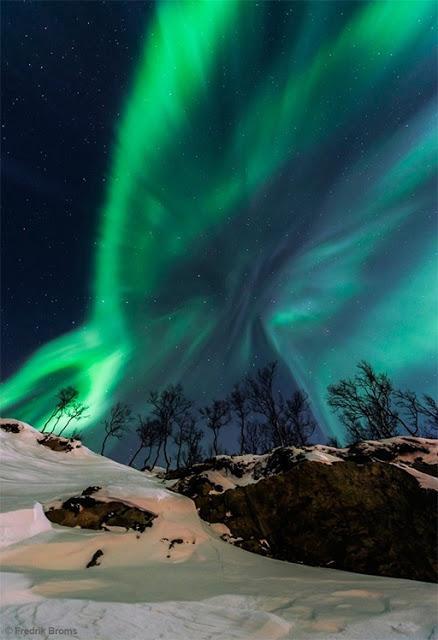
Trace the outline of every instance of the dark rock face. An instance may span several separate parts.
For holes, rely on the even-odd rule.
[[[97,561],[104,555],[102,550],[98,549],[93,555],[90,561],[87,563],[86,568],[90,568],[96,566],[100,566],[101,563]]]
[[[73,527],[77,526],[88,529],[107,529],[112,526],[122,527],[142,533],[147,527],[151,527],[157,515],[145,510],[125,504],[115,500],[105,501],[97,500],[89,495],[89,489],[99,489],[92,487],[85,490],[82,495],[70,498],[63,503],[59,508],[51,507],[45,511],[45,515],[50,521],[60,525]]]
[[[101,491],[101,487],[97,486],[90,486],[83,490],[81,495],[84,496],[88,496],[98,492],[100,489]]]
[[[377,575],[433,581],[437,578],[436,542],[437,538],[436,510],[437,506],[436,492],[422,488],[415,478],[401,468],[378,461],[368,461],[365,465],[350,461],[328,465],[306,460],[290,466],[287,457],[279,465],[282,471],[251,484],[234,488],[219,494],[211,494],[211,484],[206,477],[192,478],[184,483],[184,493],[193,497],[199,510],[200,517],[211,523],[222,522],[229,528],[236,544],[248,550],[283,560]]]
[[[219,456],[207,459],[205,462],[195,464],[191,467],[170,470],[166,475],[167,480],[184,478],[195,473],[200,475],[203,471],[210,470],[222,470],[226,469],[231,474],[238,478],[243,476],[245,469],[240,464],[235,462],[231,456]]]
[[[47,435],[41,439],[37,440],[38,444],[45,446],[50,449],[54,451],[61,452],[69,452],[76,448],[80,448],[81,444],[74,440],[50,435]]]
[[[1,429],[8,433],[12,433],[16,434],[20,432],[22,430],[21,429],[18,423],[5,423],[0,425]]]
[[[431,464],[423,462],[421,459],[418,459],[413,462],[411,466],[415,469],[421,472],[436,478],[438,477],[438,464]]]

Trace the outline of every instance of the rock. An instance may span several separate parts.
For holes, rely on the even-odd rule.
[[[123,527],[127,530],[131,529],[138,532],[143,532],[146,528],[151,527],[157,515],[151,512],[115,500],[101,501],[83,493],[82,495],[70,498],[59,507],[49,507],[45,512],[46,517],[52,522],[65,526],[107,530],[112,526]]]
[[[438,571],[436,551],[437,527],[437,492],[421,487],[416,477],[411,476],[408,468],[398,466],[399,462],[425,472],[433,470],[431,446],[425,447],[422,442],[389,442],[381,445],[372,446],[368,443],[348,449],[336,450],[339,462],[328,464],[306,458],[313,448],[306,448],[305,455],[300,455],[295,448],[279,449],[265,456],[252,456],[264,460],[253,460],[249,468],[246,457],[235,457],[246,467],[247,479],[241,486],[224,471],[224,477],[236,483],[233,487],[220,493],[214,490],[214,483],[208,479],[209,469],[204,466],[200,474],[185,473],[175,486],[177,490],[194,499],[201,518],[211,523],[223,523],[231,531],[227,540],[250,551],[287,561],[334,568],[362,573],[430,581],[436,581]],[[423,454],[427,462],[418,459]],[[324,448],[315,448],[320,454]]]
[[[201,492],[208,490],[207,481],[212,485],[210,490],[219,491],[230,488],[230,482],[238,486],[243,484],[288,471],[306,460],[312,460],[326,464],[331,464],[346,461],[351,461],[357,464],[368,464],[376,460],[411,467],[429,475],[438,477],[438,440],[400,436],[378,441],[365,441],[341,449],[324,445],[317,445],[301,447],[281,447],[262,455],[248,454],[240,456],[220,455],[188,468],[179,469],[170,471],[166,477],[169,487],[174,480],[173,488],[182,493],[193,494],[193,486],[198,485]],[[226,480],[223,487],[217,480],[221,478]]]
[[[420,458],[411,464],[412,468],[413,468],[421,472],[436,478],[438,477],[438,464],[431,464],[423,462]]]
[[[169,546],[169,550],[170,550],[177,544],[183,544],[184,542],[184,540],[180,538],[178,538],[170,541]]]
[[[103,551],[99,548],[93,555],[90,561],[87,563],[86,568],[90,568],[94,566],[100,566],[101,563],[96,561],[103,556]]]
[[[11,433],[18,434],[21,430],[21,429],[18,423],[2,423],[4,424],[0,424],[0,428],[6,432]]]
[[[49,448],[54,451],[61,452],[71,452],[74,448],[78,448],[82,445],[76,443],[74,440],[50,435],[47,435],[43,438],[37,440],[38,444],[45,446]]]
[[[81,495],[84,496],[88,496],[93,494],[101,490],[101,487],[97,486],[90,486],[83,490]]]

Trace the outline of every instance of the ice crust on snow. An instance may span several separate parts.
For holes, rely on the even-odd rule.
[[[84,447],[68,452],[56,452],[38,445],[39,432],[20,422],[23,429],[19,434],[0,432],[2,492],[2,535],[7,544],[2,550],[2,625],[76,628],[80,640],[155,640],[159,637],[165,640],[266,640],[289,639],[398,640],[402,637],[423,640],[436,638],[435,606],[437,593],[435,585],[410,581],[368,576],[291,564],[254,555],[227,544],[219,538],[225,533],[199,520],[193,501],[169,491],[159,479],[124,466],[95,454]],[[101,495],[119,498],[158,514],[153,526],[143,533],[71,529],[47,523],[41,507],[80,494],[87,486],[102,486]],[[85,566],[97,549],[102,549],[101,565],[86,570]],[[326,447],[320,451],[321,456],[332,456]]]

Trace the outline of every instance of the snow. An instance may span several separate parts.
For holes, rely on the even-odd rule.
[[[416,469],[412,468],[405,464],[395,464],[393,465],[403,469],[415,478],[423,488],[438,491],[438,478],[422,472]]]
[[[282,453],[285,458],[287,457],[291,466],[307,461],[328,465],[344,462],[358,455],[382,463],[398,466],[411,475],[425,488],[438,490],[438,480],[424,471],[419,471],[411,466],[419,462],[426,465],[438,465],[438,440],[432,439],[399,436],[377,441],[365,441],[351,447],[337,448],[324,445],[313,445],[300,448],[291,446],[278,449],[265,454],[248,454],[239,456],[219,455],[209,460],[206,464],[194,465],[192,469],[193,474],[206,479],[215,486],[210,492],[212,496],[237,487],[257,483],[262,479],[280,472],[281,464],[278,459],[278,454]],[[191,476],[187,476],[180,481],[176,479],[166,481],[166,486],[180,490]],[[160,477],[160,473],[154,475]]]
[[[397,461],[413,462],[416,458],[421,457],[422,461],[428,464],[438,464],[438,442],[436,439],[417,437],[398,436],[393,438],[384,439],[377,441],[366,441],[362,444],[370,451],[374,451],[385,448],[390,450],[403,445],[418,446],[418,452],[402,452],[397,454]]]
[[[211,490],[212,495],[219,494],[231,489],[258,483],[261,479],[278,472],[267,467],[272,458],[272,453],[265,454],[247,454],[238,456],[218,455],[209,462],[216,468],[206,469],[198,473],[216,487]],[[338,462],[342,462],[343,458],[336,455],[338,450],[320,445],[307,448],[286,447],[290,455],[297,463],[301,460],[313,461],[329,465]],[[172,479],[165,482],[167,488],[175,488],[179,480]],[[232,471],[239,468],[239,475]],[[197,472],[197,464],[192,471]],[[232,468],[228,468],[231,462]]]
[[[0,548],[10,545],[43,532],[51,529],[51,524],[46,517],[40,503],[35,503],[32,508],[0,513]]]
[[[342,458],[341,458],[334,452],[337,450],[329,451],[328,448],[324,448],[318,445],[316,445],[311,451],[307,451],[304,455],[305,459],[309,461],[313,461],[322,463],[330,465],[336,462],[342,462]]]
[[[276,640],[280,638],[334,640],[389,640],[438,638],[435,618],[436,586],[424,583],[368,576],[291,564],[254,555],[224,542],[219,538],[226,531],[201,521],[191,500],[167,490],[158,478],[115,463],[82,447],[69,452],[55,452],[37,443],[39,432],[21,422],[22,430],[19,434],[0,432],[2,493],[1,517],[2,539],[8,545],[1,550],[2,574],[2,628],[12,627],[13,632],[4,637],[16,638],[15,628],[41,628],[38,638],[53,638],[49,628],[76,629],[76,637],[86,640],[158,640]],[[99,499],[118,498],[158,514],[152,526],[143,533],[115,531],[105,532],[62,527],[47,522],[41,507],[79,494],[88,486],[100,486]],[[98,548],[103,551],[99,566],[86,569],[86,564]]]

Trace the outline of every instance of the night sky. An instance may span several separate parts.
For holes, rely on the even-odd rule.
[[[149,389],[181,381],[190,397],[201,403],[226,393],[233,382],[271,360],[279,360],[282,388],[301,386],[309,393],[322,433],[341,435],[341,428],[326,406],[325,386],[352,372],[361,358],[388,372],[398,384],[434,394],[437,382],[436,141],[436,5],[435,1],[321,2],[2,2],[2,376],[2,413],[40,425],[51,407],[55,391],[68,383],[78,387],[91,415],[79,425],[97,440],[100,421],[114,400],[125,400],[141,411]]]

